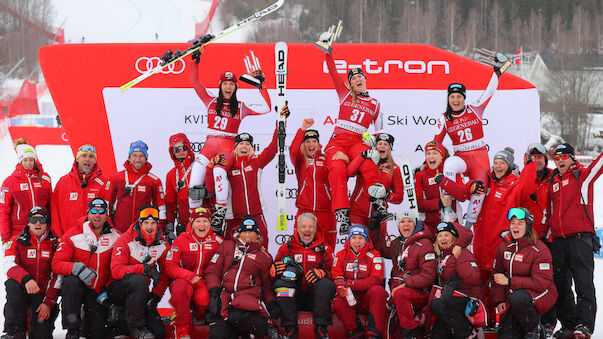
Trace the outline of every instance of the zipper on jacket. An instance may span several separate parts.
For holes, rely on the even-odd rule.
[[[32,209],[35,206],[37,206],[35,201],[35,197],[34,188],[31,181],[31,178],[26,174],[27,179],[29,184],[29,189],[31,193],[32,203]]]
[[[245,196],[246,207],[247,209],[247,213],[250,214],[250,210],[249,206],[248,197],[247,185],[246,181],[244,164],[242,160],[241,163],[241,172],[243,180]]]
[[[195,273],[200,276],[199,270],[200,270],[202,263],[202,255],[203,243],[201,243],[195,239],[195,240],[199,245],[199,253],[198,264],[197,269]]]
[[[313,170],[313,211],[317,210],[316,209],[316,161],[314,157]]]
[[[239,267],[235,276],[234,289],[233,293],[237,291],[238,284],[238,280],[246,257],[248,247],[246,245],[243,253],[241,261]],[[236,246],[235,244],[235,252],[236,250],[237,244]]]
[[[515,251],[512,255],[510,260],[509,271],[509,279],[512,278],[513,274],[512,273],[513,269],[513,265],[515,256],[516,255],[518,251],[518,246],[516,242],[515,244]],[[512,289],[511,286],[509,284],[509,290],[511,293]]]

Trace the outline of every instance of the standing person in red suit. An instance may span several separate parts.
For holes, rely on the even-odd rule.
[[[449,156],[446,149],[439,141],[430,141],[425,146],[425,162],[422,170],[418,171],[415,175],[416,192],[418,203],[418,211],[424,215],[423,225],[425,229],[429,229],[432,234],[435,234],[436,226],[441,222],[452,222],[457,220],[455,212],[457,207],[455,200],[461,202],[465,201],[468,195],[466,186],[462,184],[461,174],[457,174],[456,181],[451,180],[443,175],[444,160]],[[482,184],[481,189],[484,189]]]
[[[366,185],[364,184],[365,178],[359,170],[360,166],[366,160],[362,155],[353,160],[347,167],[347,172],[348,176],[356,176],[356,184],[353,192],[350,198],[351,204],[350,219],[353,224],[368,225],[375,210],[380,207],[375,206],[376,202],[384,205],[387,210],[388,203],[395,204],[400,204],[403,200],[404,195],[403,190],[404,188],[400,169],[395,163],[391,153],[394,141],[394,137],[386,133],[380,133],[374,136],[377,141],[374,152],[378,155],[378,180],[374,186],[378,188],[379,194],[382,198],[377,200],[369,195],[365,189]]]
[[[322,237],[328,245],[334,248],[338,231],[335,228],[335,219],[331,209],[331,189],[328,180],[328,172],[326,158],[321,149],[322,147],[319,141],[319,134],[317,130],[309,129],[314,123],[314,119],[308,118],[303,121],[302,126],[297,132],[293,140],[289,149],[291,161],[294,166],[298,184],[298,192],[296,200],[297,213],[296,220],[304,213],[311,213],[316,216],[317,220],[318,232],[322,233]]]
[[[88,143],[79,147],[71,171],[60,179],[55,187],[51,201],[51,211],[53,218],[51,227],[54,234],[60,237],[70,229],[78,226],[78,220],[86,215],[89,202],[97,196],[102,196],[106,185],[108,181],[108,177],[103,174],[97,163],[97,149]]]
[[[270,112],[272,108],[270,98],[267,91],[263,86],[264,78],[261,70],[254,72],[253,76],[259,79],[262,84],[260,93],[264,101],[252,109],[247,105],[237,99],[237,91],[238,87],[236,75],[232,72],[226,71],[221,75],[218,83],[219,93],[217,98],[210,94],[198,77],[198,70],[201,53],[192,53],[190,81],[195,91],[206,107],[208,116],[208,134],[204,145],[195,160],[190,178],[190,208],[201,207],[205,192],[206,171],[210,161],[219,162],[230,155],[235,146],[235,138],[239,131],[240,124],[246,117],[265,114]],[[216,209],[219,213],[226,212],[226,204],[228,199],[229,189],[227,173],[223,168],[218,167],[213,170],[214,183],[220,183],[216,188]],[[206,35],[200,38],[201,42],[206,42],[213,39],[213,35]]]
[[[171,242],[176,238],[176,235],[184,232],[189,221],[189,210],[188,191],[190,180],[190,175],[195,157],[195,155],[191,148],[190,142],[184,133],[179,133],[169,137],[169,154],[174,163],[174,168],[171,169],[166,176],[166,193],[165,197],[166,213],[166,221],[167,221],[165,233],[166,239]]]
[[[368,312],[367,336],[371,339],[383,338],[386,328],[387,315],[386,304],[388,293],[383,287],[384,271],[383,261],[378,251],[374,249],[370,240],[367,229],[359,225],[355,225],[349,229],[348,239],[343,249],[337,253],[333,265],[332,274],[338,293],[333,302],[333,306],[338,317],[343,322],[348,338],[365,338],[364,326],[358,317],[358,312]],[[350,303],[350,299],[355,299],[355,303]]]
[[[196,319],[205,319],[206,311],[209,304],[209,295],[205,280],[206,269],[218,246],[224,240],[212,232],[210,224],[210,211],[202,207],[198,207],[192,211],[190,226],[186,232],[180,234],[172,244],[171,248],[166,257],[166,272],[171,280],[170,287],[171,296],[170,303],[175,309],[177,316],[175,320],[176,338],[190,339],[191,311],[191,304]]]
[[[359,68],[352,68],[347,75],[348,85],[343,81],[336,69],[333,57],[330,53],[325,53],[325,59],[328,70],[339,99],[339,111],[336,125],[330,140],[325,149],[327,164],[332,195],[332,209],[335,213],[340,234],[347,234],[351,225],[350,216],[350,202],[348,198],[348,193],[346,170],[346,164],[344,160],[332,157],[338,152],[342,152],[350,159],[354,159],[364,153],[366,158],[368,158],[366,151],[377,144],[374,136],[363,142],[363,134],[368,131],[368,127],[373,124],[376,132],[381,131],[383,124],[381,106],[378,100],[370,96],[367,90],[365,73]],[[359,165],[359,170],[364,179],[365,189],[370,196],[377,199],[374,204],[377,209],[377,218],[381,223],[392,219],[393,215],[387,213],[387,209],[383,203],[384,196],[377,195],[385,193],[379,187],[371,187],[378,183],[378,170],[374,162],[378,162],[378,158],[373,157],[373,161],[366,159]]]
[[[28,213],[35,206],[45,207],[49,211],[52,192],[51,180],[48,174],[43,171],[41,164],[37,161],[35,151],[33,147],[27,144],[18,144],[16,148],[18,163],[13,173],[5,179],[0,190],[0,236],[3,243],[7,243],[10,239],[21,234],[28,221]]]
[[[160,215],[159,226],[161,230],[165,230],[166,212],[163,187],[161,181],[157,176],[150,172],[152,165],[148,161],[148,148],[147,144],[139,140],[131,143],[128,154],[128,159],[124,163],[124,170],[114,174],[105,189],[105,196],[108,200],[113,222],[117,230],[123,233],[127,231],[132,224],[136,223],[139,219],[139,211],[142,206],[150,205],[157,206]]]
[[[502,74],[496,66],[486,89],[479,98],[469,105],[465,105],[466,93],[465,85],[458,83],[449,84],[446,111],[439,120],[437,126],[438,130],[434,138],[435,141],[442,142],[447,134],[450,138],[453,145],[454,155],[447,159],[444,165],[444,175],[454,181],[459,172],[469,177],[471,181],[477,180],[482,182],[484,186],[488,186],[489,179],[488,174],[490,166],[487,147],[484,138],[482,117],[491,98],[497,90],[498,84],[498,79]],[[469,227],[476,222],[484,199],[484,195],[472,194],[466,217],[465,226]]]
[[[29,213],[27,226],[23,230],[22,234],[12,240],[10,246],[6,251],[4,257],[4,269],[7,273],[6,288],[6,303],[4,309],[4,332],[3,339],[11,339],[26,338],[26,331],[32,339],[52,338],[55,320],[60,309],[56,306],[61,284],[57,282],[57,275],[51,271],[51,261],[58,245],[58,240],[47,226],[51,216],[45,208],[36,206]],[[28,313],[30,321],[27,325]]]

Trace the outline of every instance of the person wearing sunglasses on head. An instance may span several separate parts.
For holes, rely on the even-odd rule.
[[[59,291],[57,284],[57,275],[51,271],[51,262],[58,244],[58,239],[49,228],[49,214],[45,207],[36,206],[29,212],[27,225],[19,236],[12,239],[4,257],[4,268],[7,272],[6,289],[6,303],[4,309],[4,334],[1,338],[10,339],[25,338],[27,331],[31,339],[51,338],[55,320],[58,315],[59,309],[56,305]],[[30,321],[27,325],[28,313]]]
[[[113,227],[107,215],[108,211],[107,202],[102,198],[96,197],[89,202],[86,219],[80,219],[78,227],[70,228],[62,237],[55,255],[52,261],[52,271],[63,276],[61,289],[62,301],[62,320],[63,328],[67,330],[66,338],[78,338],[82,335],[91,338],[103,338],[105,333],[105,321],[107,310],[95,300],[103,290],[110,276],[110,262],[113,247],[120,235]],[[82,305],[84,305],[83,319],[81,313]],[[85,329],[86,333],[81,332]]]
[[[108,177],[103,174],[97,163],[97,149],[92,145],[86,144],[79,147],[71,171],[60,179],[55,187],[51,201],[51,211],[53,218],[51,226],[54,234],[60,237],[71,228],[79,226],[78,219],[86,216],[88,203],[94,198],[103,194],[104,188],[108,181]]]
[[[494,267],[494,273],[491,294],[492,304],[496,306],[497,313],[501,315],[501,325],[498,332],[498,338],[526,338],[531,339],[544,338],[544,330],[540,323],[540,317],[552,307],[557,299],[557,291],[553,282],[553,275],[551,254],[546,245],[539,240],[535,229],[533,229],[534,218],[530,211],[525,208],[509,208],[506,219],[510,221],[508,229],[501,234],[502,241],[497,249]]]
[[[554,155],[554,160],[556,167],[550,180],[547,203],[549,215],[546,222],[543,234],[551,233],[553,239],[551,249],[553,261],[554,279],[559,295],[556,305],[557,316],[561,323],[562,327],[559,331],[559,336],[564,338],[572,335],[576,338],[589,338],[594,330],[596,310],[595,288],[593,279],[594,265],[593,251],[599,253],[600,243],[594,231],[593,201],[595,197],[594,190],[594,183],[603,173],[603,152],[587,166],[583,166],[576,160],[574,148],[568,143],[557,145]],[[576,299],[572,288],[572,281],[576,291]]]
[[[152,165],[148,161],[148,148],[147,144],[140,140],[131,142],[128,153],[128,158],[123,165],[125,169],[113,175],[110,181],[105,188],[105,196],[108,200],[112,219],[115,226],[120,232],[126,232],[131,225],[137,222],[139,218],[138,213],[142,206],[157,206],[160,213],[159,226],[162,231],[165,230],[166,222],[166,211],[163,188],[161,180],[157,176],[150,172]]]

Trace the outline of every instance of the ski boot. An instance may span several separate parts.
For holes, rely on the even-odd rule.
[[[284,338],[287,339],[297,339],[298,335],[298,328],[296,327],[286,327],[284,333],[285,333]]]
[[[269,323],[268,326],[266,336],[266,338],[271,339],[282,339],[287,338],[280,335],[277,330],[273,325]]]
[[[315,338],[318,339],[329,339],[328,334],[328,330],[327,326],[316,326],[315,331]]]
[[[337,223],[339,226],[339,234],[342,235],[347,235],[350,227],[351,227],[351,223],[349,215],[349,209],[347,208],[343,208],[335,211],[335,215],[336,217]]]
[[[69,329],[66,334],[65,339],[79,339],[81,334],[79,330],[75,329]]]
[[[26,334],[23,332],[19,332],[15,333],[9,333],[5,334],[0,337],[2,339],[26,339]]]
[[[372,204],[374,209],[374,211],[372,215],[375,219],[379,220],[380,223],[386,222],[393,219],[394,215],[393,214],[388,212],[383,199],[377,199],[373,198]]]
[[[131,338],[138,339],[155,339],[155,337],[151,331],[146,327],[139,327],[141,328],[137,328],[132,331]]]
[[[227,207],[225,206],[215,204],[216,210],[212,216],[211,221],[211,227],[214,233],[218,235],[222,236],[223,232],[222,230],[222,226],[226,217]]]
[[[591,337],[591,331],[586,325],[580,324],[579,325],[578,324],[574,330],[573,335],[573,339],[590,339]]]

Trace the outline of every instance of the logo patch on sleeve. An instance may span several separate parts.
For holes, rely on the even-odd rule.
[[[470,265],[473,267],[478,267],[476,263],[472,261],[471,263],[470,261]]]
[[[381,264],[377,264],[374,266],[375,270],[381,270],[382,269],[382,265]]]
[[[546,270],[550,270],[550,264],[548,263],[539,263],[539,268],[541,271]]]
[[[373,259],[373,263],[382,263],[382,258],[380,257],[376,257]]]
[[[173,252],[171,250],[169,251],[168,252],[166,256],[166,260],[172,260],[173,256]]]
[[[427,253],[425,256],[425,260],[435,260],[435,253]]]
[[[217,263],[217,262],[219,258],[219,254],[216,253],[216,255],[215,253],[210,261],[213,263]]]

